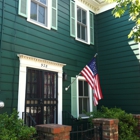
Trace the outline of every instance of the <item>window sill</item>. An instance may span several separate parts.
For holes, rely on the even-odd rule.
[[[39,26],[48,30],[51,30],[51,27],[48,27],[44,25],[34,21],[29,19],[27,19],[27,21],[34,24]]]
[[[82,119],[89,119],[88,115],[87,117],[79,117]]]
[[[79,39],[77,38],[74,39],[76,40],[83,43],[90,45],[90,44],[87,40],[87,42]]]

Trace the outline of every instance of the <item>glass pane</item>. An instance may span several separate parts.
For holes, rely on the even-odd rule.
[[[86,11],[82,10],[82,23],[86,25]]]
[[[56,87],[57,89],[56,84],[56,73],[54,76],[54,98],[56,98]]]
[[[46,0],[40,0],[40,2],[46,5]]]
[[[80,26],[81,25],[77,24],[77,37],[80,38]]]
[[[38,13],[39,17],[39,22],[43,23],[44,25],[45,23],[45,8],[41,6],[39,6],[39,15]]]
[[[77,9],[77,21],[81,22],[81,10],[78,6]]]
[[[82,114],[82,98],[79,98],[79,114]]]
[[[84,96],[88,96],[88,84],[85,80],[84,83]]]
[[[37,21],[37,4],[33,2],[31,2],[31,9],[30,18]]]
[[[86,34],[85,36],[86,32],[86,28],[83,26],[81,26],[82,39],[85,40],[86,40]]]
[[[56,0],[52,0],[52,7],[56,7]]]
[[[83,81],[80,81],[79,79],[79,96],[83,96]]]
[[[83,100],[83,110],[81,111],[85,110],[84,111],[88,112],[87,105],[87,99],[85,97]]]

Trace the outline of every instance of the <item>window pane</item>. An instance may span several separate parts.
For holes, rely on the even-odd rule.
[[[77,37],[80,38],[80,26],[81,25],[77,24]]]
[[[84,111],[88,112],[87,103],[88,105],[87,100],[87,98],[84,98],[83,101],[83,110],[81,111],[85,110]]]
[[[77,8],[77,19],[80,23],[81,21],[81,10],[78,6]]]
[[[44,24],[45,24],[45,8],[41,6],[39,6],[39,22],[40,22]]]
[[[84,96],[88,96],[88,84],[85,80],[84,83]]]
[[[82,26],[81,28],[82,38],[80,39],[86,40],[86,27]]]
[[[46,0],[40,0],[41,3],[46,4]]]
[[[82,114],[82,100],[83,99],[79,98],[79,114]]]
[[[31,11],[30,18],[37,21],[37,4],[33,2],[31,2]]]
[[[82,10],[82,23],[86,25],[86,11]]]
[[[79,96],[83,96],[83,81],[80,81],[79,79]]]

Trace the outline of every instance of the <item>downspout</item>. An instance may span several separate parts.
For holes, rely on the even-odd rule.
[[[1,82],[1,78],[2,64],[2,44],[3,36],[3,32],[4,28],[3,30],[4,16],[4,12],[5,4],[5,0],[3,0],[2,3],[3,3],[2,6],[2,16],[1,27],[1,31],[0,44],[0,82]],[[0,85],[0,95],[2,91],[1,90],[1,83]]]

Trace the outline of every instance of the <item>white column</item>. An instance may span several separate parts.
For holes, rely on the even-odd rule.
[[[19,118],[22,118],[22,112],[26,111],[24,110],[25,108],[25,96],[26,82],[26,66],[25,66],[21,64],[20,63],[19,76],[19,80],[18,95],[18,106]]]
[[[58,75],[58,124],[62,124],[62,72],[59,72]]]

